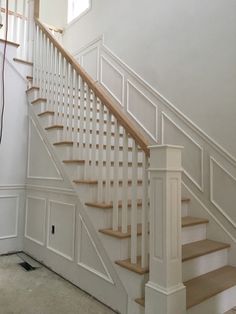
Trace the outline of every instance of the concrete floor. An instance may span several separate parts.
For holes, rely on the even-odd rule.
[[[28,262],[32,262],[31,266],[37,266],[41,267],[33,271],[27,272],[17,264],[23,260],[20,257],[26,258],[24,255],[12,255],[10,256],[0,256],[0,314],[114,314],[114,312],[65,280],[61,278],[41,265],[30,259]]]

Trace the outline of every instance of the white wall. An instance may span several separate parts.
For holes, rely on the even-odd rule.
[[[3,139],[0,145],[0,254],[22,250],[24,222],[25,190],[26,163],[27,155],[27,107],[25,91],[26,89],[26,82],[23,77],[19,75],[16,68],[7,61],[6,66],[5,82],[6,88],[5,93],[6,97],[3,133]],[[0,72],[2,63],[2,45],[0,48]],[[7,57],[14,53],[9,47]],[[2,93],[2,84],[0,84],[0,100]],[[0,109],[2,105],[2,101],[0,101]],[[9,59],[11,63],[13,59]]]
[[[45,23],[54,26],[62,28],[64,27],[67,19],[67,0],[49,0],[51,1],[45,0],[40,0],[40,19]]]
[[[219,0],[208,0],[203,3],[196,0],[181,0],[177,2],[172,0],[125,1],[123,0],[117,1],[101,0],[92,2],[92,10],[78,21],[72,24],[66,31],[64,41],[67,48],[74,52],[103,33],[105,37],[105,44],[143,78],[185,114],[204,131],[232,154],[236,156],[235,136],[236,132],[236,108],[235,104],[236,94],[236,40],[236,2],[232,0],[223,1]]]

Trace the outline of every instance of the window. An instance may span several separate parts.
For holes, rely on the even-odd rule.
[[[67,22],[69,23],[76,18],[80,16],[87,11],[90,7],[90,1],[92,0],[68,0],[68,13]]]

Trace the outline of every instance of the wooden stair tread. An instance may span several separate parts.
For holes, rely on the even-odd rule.
[[[210,240],[206,239],[207,240],[203,240],[186,244],[182,246],[182,260],[183,262],[198,257],[211,253],[224,249],[228,248],[231,246],[228,244]]]
[[[117,231],[113,231],[112,229],[100,229],[99,232],[100,232],[107,235],[120,239],[125,239],[131,237],[131,226],[129,225],[126,233],[123,233],[121,227],[120,228],[119,226]],[[143,225],[139,224],[137,226],[137,235],[141,235],[142,233],[142,226]]]
[[[45,102],[48,100],[45,98],[38,98],[34,100],[30,103],[32,104],[36,104],[40,102]]]
[[[47,115],[54,115],[54,112],[52,111],[47,110],[49,111],[45,111],[38,114],[39,117]]]
[[[28,75],[26,77],[27,80],[33,80],[33,77]]]
[[[17,58],[13,58],[14,61],[17,62],[32,66],[33,66],[33,63],[29,61]]]
[[[216,270],[215,270],[208,273],[192,279],[183,283],[186,287],[186,305],[187,309],[199,304],[216,295],[226,290],[236,286],[236,267],[230,266],[225,266]],[[142,306],[145,306],[145,298],[139,298],[134,301]]]
[[[229,266],[225,266],[216,270],[190,280],[184,283],[186,287],[187,301],[187,309],[192,307],[230,288],[236,285],[236,267]]]
[[[52,125],[45,128],[45,130],[59,129],[63,129],[63,126],[61,125]]]
[[[89,184],[96,185],[98,184],[98,180],[74,180],[72,181],[76,184]],[[118,180],[118,182],[119,186],[123,185],[124,180]],[[142,180],[137,180],[137,185],[141,185],[142,184]],[[128,180],[127,184],[130,186],[131,184],[132,186],[132,180]],[[110,180],[110,184],[113,185],[114,185],[114,180]],[[105,179],[104,181],[103,179],[103,185],[107,184],[106,183]],[[82,160],[81,160],[80,162],[86,162]],[[67,162],[70,163],[70,161]]]
[[[27,93],[33,90],[39,90],[40,88],[36,86],[32,86],[26,90],[26,94]]]
[[[145,298],[138,298],[134,300],[136,301],[135,302],[140,305],[144,307],[145,305]]]
[[[61,141],[60,142],[56,142],[52,145],[56,146],[65,145],[73,146],[73,141]],[[49,115],[53,113],[49,111],[45,111],[47,112],[41,113],[37,116]],[[96,149],[100,149],[100,145],[98,144],[96,144]],[[119,151],[123,151],[123,147],[121,146],[119,146]],[[107,145],[103,144],[103,149],[107,149]],[[132,151],[132,147],[128,147],[128,150],[129,152]],[[112,144],[111,146],[111,150],[114,150],[115,148]],[[92,148],[92,144],[89,144],[89,148]],[[87,146],[85,144],[85,143],[83,143],[83,147]],[[138,151],[142,151],[141,147],[140,149],[139,147]],[[78,145],[80,144],[78,143],[77,143]]]
[[[6,44],[5,43],[5,42],[9,45],[11,45],[17,48],[21,45],[19,44],[18,43],[7,40],[7,41],[4,39],[0,39],[0,43]]]
[[[141,263],[141,258],[139,255],[137,258],[137,263],[135,264],[131,263],[131,259],[129,258],[125,260],[115,261],[116,264],[122,267],[141,275],[143,275],[149,272],[149,267],[142,268]]]
[[[209,220],[203,218],[199,218],[188,216],[184,216],[186,217],[182,217],[182,227],[188,227],[197,225],[201,224],[205,224],[209,223]]]
[[[85,162],[85,160],[63,160],[63,163],[68,164],[84,164]]]
[[[104,209],[111,209],[113,208],[113,204],[111,203],[106,203],[90,202],[86,202],[85,205],[90,207]],[[141,200],[137,200],[137,205],[138,207],[142,206],[142,202]],[[119,201],[118,203],[118,207],[121,208],[122,208],[122,201]],[[128,208],[132,207],[131,206],[131,202],[129,199],[128,204]]]

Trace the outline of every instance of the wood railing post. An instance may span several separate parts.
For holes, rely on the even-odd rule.
[[[145,288],[145,314],[181,314],[186,313],[186,292],[185,287],[182,282],[181,224],[181,174],[182,170],[181,163],[181,147],[177,146],[162,145],[160,146],[154,146],[150,147],[150,219],[150,273],[149,280]]]

